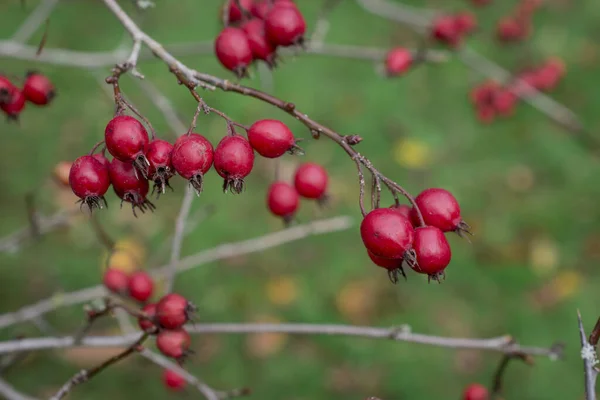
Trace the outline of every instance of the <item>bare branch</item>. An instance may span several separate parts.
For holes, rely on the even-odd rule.
[[[176,220],[174,234],[172,242],[171,255],[170,257],[169,270],[167,274],[167,281],[165,290],[167,293],[171,292],[174,284],[175,277],[177,273],[177,264],[180,258],[183,241],[185,234],[185,228],[191,208],[195,192],[191,186],[189,185],[184,196],[177,219]]]
[[[22,25],[18,28],[17,32],[13,35],[12,40],[18,43],[26,43],[36,31],[47,19],[57,4],[59,0],[43,0],[39,5],[28,17]]]
[[[581,350],[581,355],[584,364],[585,384],[585,400],[596,400],[596,393],[595,389],[598,372],[595,368],[595,365],[598,364],[598,358],[594,347],[588,342],[579,310],[577,311],[578,317],[578,324],[582,349]]]
[[[0,395],[7,400],[36,400],[35,398],[27,396],[18,391],[7,382],[4,379],[0,378]]]

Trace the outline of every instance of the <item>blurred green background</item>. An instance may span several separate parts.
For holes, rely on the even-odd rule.
[[[345,134],[359,134],[365,139],[357,148],[385,173],[415,194],[434,185],[451,190],[461,202],[463,216],[476,232],[472,244],[450,234],[453,257],[443,284],[427,284],[427,278],[409,272],[408,281],[392,286],[384,271],[370,264],[359,237],[358,187],[354,166],[341,149],[325,138],[313,141],[308,130],[273,107],[232,93],[205,92],[204,99],[245,125],[261,118],[282,118],[303,141],[306,157],[285,156],[281,162],[281,176],[288,179],[297,164],[305,160],[323,163],[331,174],[332,205],[323,210],[307,200],[300,205],[299,222],[335,215],[353,215],[356,226],[344,232],[310,238],[263,252],[205,265],[181,276],[174,287],[198,305],[200,322],[278,321],[389,326],[409,324],[415,332],[460,337],[487,337],[510,333],[522,344],[548,346],[558,340],[568,343],[563,362],[539,358],[533,368],[520,363],[511,364],[506,376],[505,399],[580,399],[584,394],[575,309],[580,308],[589,330],[598,316],[600,243],[599,168],[596,151],[528,105],[520,104],[514,116],[485,127],[477,121],[467,93],[481,78],[457,60],[418,67],[402,78],[387,80],[377,74],[371,62],[301,54],[287,57],[273,75],[273,94],[290,101],[312,118]],[[460,399],[463,386],[474,381],[488,385],[501,355],[357,338],[268,335],[195,336],[195,355],[185,366],[215,388],[252,387],[255,399],[359,399],[374,395],[384,399]],[[15,76],[35,67],[51,77],[60,94],[48,108],[27,107],[18,124],[2,123],[0,170],[0,235],[8,234],[26,223],[24,196],[34,189],[42,212],[73,206],[74,197],[50,178],[57,161],[76,159],[101,138],[115,106],[98,80],[110,70],[91,71],[1,58],[0,69]],[[600,4],[592,0],[550,0],[535,14],[533,36],[523,44],[499,46],[492,37],[496,21],[518,3],[512,0],[475,10],[482,29],[466,43],[509,70],[557,56],[566,61],[567,75],[551,96],[573,109],[593,134],[597,127]],[[101,279],[103,249],[84,217],[13,255],[0,254],[0,312],[8,312],[52,294],[97,284]],[[273,160],[259,159],[242,196],[222,195],[220,178],[214,172],[208,175],[204,192],[194,203],[194,211],[213,205],[215,210],[185,240],[183,254],[279,230],[282,222],[268,214],[263,201],[275,167]],[[124,41],[123,29],[98,0],[61,1],[51,18],[47,46],[86,51],[110,51]],[[128,1],[120,1],[148,33],[165,45],[213,40],[220,28],[218,1],[158,0],[155,8],[139,13]],[[142,242],[148,253],[144,267],[161,266],[168,258],[168,242],[185,185],[179,180],[171,192],[157,202],[158,211],[136,218],[109,193],[110,208],[96,214],[111,237]],[[34,353],[6,373],[5,379],[29,394],[46,398],[81,367],[94,365],[108,356],[109,351],[83,349]],[[346,0],[333,12],[327,42],[380,47],[418,45],[419,37],[407,28],[364,12],[352,0]],[[134,357],[75,390],[70,398],[91,399],[166,398],[159,367]],[[196,109],[193,99],[158,60],[140,62],[140,71],[172,101],[186,125]],[[164,137],[175,137],[164,118],[130,75],[122,79],[122,89]],[[13,0],[0,3],[0,38],[9,38],[37,3]],[[82,307],[70,307],[48,315],[48,322],[61,334],[73,333],[83,322]],[[199,70],[232,79],[232,75],[220,67],[212,54],[182,57],[182,61]],[[225,124],[217,115],[201,116],[197,128],[215,143],[225,134]],[[42,335],[33,324],[26,323],[0,331],[1,338]],[[312,1],[298,1],[311,29],[323,4]],[[470,8],[469,1],[428,1],[426,6],[451,11]],[[98,324],[95,334],[116,334],[115,322],[111,320]],[[261,87],[256,71],[247,85]],[[29,42],[36,46],[43,34],[40,30]],[[192,391],[172,397],[198,396]]]

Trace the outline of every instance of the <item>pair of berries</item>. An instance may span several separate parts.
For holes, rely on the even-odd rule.
[[[471,101],[476,109],[479,120],[484,123],[492,123],[497,116],[506,117],[512,115],[515,107],[519,99],[511,87],[504,87],[494,81],[487,81],[475,87],[471,92],[470,97]]]
[[[474,15],[466,11],[453,14],[448,14],[437,17],[433,22],[431,29],[431,33],[434,39],[450,47],[458,47],[463,40],[465,36],[472,34],[477,27],[477,21]]]
[[[558,58],[554,57],[549,59],[540,66],[528,69],[516,76],[516,81],[509,85],[513,87],[515,91],[524,89],[519,88],[519,80],[525,82],[534,88],[538,90],[547,92],[553,90],[564,76],[566,72],[566,68],[564,62]]]
[[[282,181],[276,181],[270,185],[267,195],[267,205],[271,213],[279,217],[283,218],[286,223],[290,223],[298,209],[300,197],[316,200],[321,204],[325,202],[327,198],[328,175],[326,171],[322,166],[315,163],[307,162],[299,166],[296,171],[294,177],[294,186]]]
[[[103,278],[103,283],[106,288],[112,292],[119,295],[128,296],[137,301],[144,303],[152,296],[154,288],[154,282],[151,276],[147,273],[143,271],[137,271],[130,275],[119,269],[109,267],[105,272]]]
[[[239,77],[247,76],[247,69],[253,61],[263,60],[271,67],[275,66],[277,47],[283,47],[303,44],[306,25],[303,15],[291,0],[280,0],[272,2],[268,0],[253,2],[252,0],[239,3],[245,8],[244,12],[231,0],[229,7],[229,22],[242,22],[239,27],[230,26],[223,29],[217,37],[215,43],[215,52],[218,59],[223,66],[232,71]],[[250,9],[254,17],[248,19],[244,16]]]
[[[424,191],[416,197],[415,201],[421,212],[425,225],[421,225],[416,209],[403,205],[395,205],[389,208],[381,208],[373,210],[366,215],[361,224],[361,237],[371,259],[375,264],[388,270],[389,278],[396,284],[399,274],[405,275],[402,266],[405,261],[414,270],[419,273],[426,274],[432,279],[438,280],[443,274],[451,259],[451,250],[444,233],[453,231],[462,234],[468,231],[469,227],[461,218],[459,204],[451,193],[443,189],[433,188]]]
[[[531,31],[533,13],[538,9],[541,4],[541,0],[522,0],[517,6],[512,14],[502,18],[498,22],[496,28],[496,38],[501,42],[507,43],[510,42],[518,42],[527,38]]]
[[[22,89],[20,89],[11,82],[6,76],[0,75],[0,109],[11,119],[17,119],[19,115],[23,110],[27,101],[40,106],[48,105],[55,96],[55,90],[48,78],[40,74],[32,72],[28,73]]]

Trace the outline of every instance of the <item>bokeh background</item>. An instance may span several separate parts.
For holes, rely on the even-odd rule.
[[[304,142],[305,157],[285,156],[281,162],[281,176],[288,179],[297,164],[306,159],[324,164],[331,175],[331,205],[321,210],[312,202],[302,202],[299,222],[335,215],[353,215],[356,226],[344,232],[309,238],[260,253],[204,265],[179,277],[174,287],[198,305],[200,322],[279,321],[387,326],[409,324],[415,332],[464,337],[487,337],[510,333],[522,344],[548,346],[559,340],[567,344],[564,361],[538,360],[534,367],[514,362],[506,374],[505,399],[579,399],[584,395],[576,319],[578,307],[590,329],[598,315],[600,243],[599,168],[596,149],[525,104],[519,105],[514,116],[486,126],[478,122],[468,99],[469,90],[483,79],[454,58],[443,64],[419,66],[400,79],[383,79],[370,62],[298,53],[286,57],[269,82],[255,73],[245,84],[266,89],[295,104],[309,116],[345,134],[360,134],[365,140],[357,147],[385,173],[415,194],[427,187],[446,187],[456,195],[475,234],[472,244],[450,234],[453,257],[443,284],[428,284],[425,277],[409,272],[408,281],[392,286],[384,271],[370,264],[359,237],[358,188],[354,165],[336,145],[324,138],[315,142],[303,126],[272,107],[241,96],[217,91],[204,93],[206,101],[245,125],[261,118],[282,118]],[[489,385],[500,354],[355,338],[272,335],[195,336],[192,347],[197,353],[185,367],[216,388],[252,387],[256,399],[358,399],[373,395],[386,399],[459,399],[464,386],[474,381]],[[46,213],[73,206],[74,196],[50,178],[57,161],[76,159],[100,139],[115,106],[99,82],[109,69],[87,70],[0,58],[0,69],[15,76],[36,68],[51,78],[60,93],[51,107],[25,109],[19,124],[1,123],[0,234],[5,235],[26,224],[24,196],[34,190],[40,210]],[[565,61],[568,73],[551,96],[575,110],[593,136],[597,127],[600,6],[593,0],[550,0],[536,13],[531,39],[517,45],[500,45],[492,38],[496,21],[517,4],[512,0],[475,10],[481,29],[467,44],[509,70],[515,70],[555,55]],[[0,255],[0,312],[8,312],[61,291],[69,291],[100,283],[105,253],[86,218],[78,217],[71,225],[16,253]],[[204,194],[194,202],[192,213],[208,209],[210,213],[184,241],[183,255],[224,243],[277,231],[283,224],[267,212],[264,199],[276,165],[272,160],[259,159],[242,196],[222,195],[219,176],[208,174]],[[140,256],[141,269],[162,265],[168,258],[169,240],[185,184],[175,181],[175,191],[158,200],[158,211],[135,219],[128,208],[119,209],[116,195],[109,193],[110,208],[96,214],[109,234]],[[88,0],[61,1],[51,18],[47,46],[87,51],[110,51],[127,39],[121,26],[100,2]],[[164,44],[212,41],[220,29],[218,1],[158,0],[155,8],[139,13],[126,1],[121,2],[147,32]],[[111,350],[72,349],[31,354],[6,373],[5,378],[29,394],[46,398],[79,368],[96,364],[111,354]],[[160,380],[161,368],[135,356],[76,389],[72,399],[162,399],[169,395]],[[346,0],[333,12],[326,42],[381,47],[418,45],[419,37],[407,28],[364,12],[354,1]],[[196,104],[160,61],[142,61],[140,71],[172,101],[185,124],[190,122]],[[177,134],[130,76],[122,79],[122,89],[165,138]],[[38,2],[1,1],[0,7],[0,38],[9,38]],[[81,305],[50,313],[46,319],[59,334],[70,334],[84,322]],[[232,79],[211,54],[183,56],[181,60],[196,69]],[[198,129],[215,143],[225,134],[225,123],[215,115],[199,118]],[[1,338],[42,335],[36,326],[28,322],[0,331]],[[298,3],[312,29],[322,4],[312,0]],[[470,8],[468,1],[426,1],[428,7],[454,11]],[[96,334],[118,334],[111,319],[95,327]],[[42,37],[41,29],[29,42],[35,46]],[[191,391],[172,398],[198,396]]]

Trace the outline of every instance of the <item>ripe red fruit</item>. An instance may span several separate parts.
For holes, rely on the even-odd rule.
[[[412,52],[408,49],[402,47],[398,47],[392,49],[388,52],[386,57],[385,64],[386,74],[390,77],[395,76],[399,76],[403,74],[409,70],[413,63],[414,59]]]
[[[103,279],[103,283],[105,287],[113,293],[122,294],[126,293],[128,288],[129,280],[129,276],[124,272],[118,269],[112,268],[108,268],[104,273]]]
[[[411,247],[413,240],[413,226],[408,218],[389,208],[381,208],[370,211],[364,218],[361,224],[361,237],[366,248],[375,256],[393,259],[400,259],[404,258],[409,260],[413,259]]]
[[[283,4],[277,3],[268,13],[265,20],[265,29],[267,37],[272,44],[280,46],[302,45],[304,41],[304,36],[306,29],[306,24],[302,13],[294,6],[285,3]]]
[[[273,3],[272,0],[257,0],[252,3],[251,12],[254,17],[264,20],[267,16],[272,7],[273,7],[271,3],[278,6],[284,5],[296,7],[295,3],[291,0],[275,0]]]
[[[144,318],[138,317],[138,324],[141,330],[149,333],[153,333],[158,329],[154,322],[156,317],[156,310],[157,306],[154,302],[146,305],[142,308],[142,312],[144,312],[149,318]]]
[[[421,212],[426,225],[437,227],[444,232],[455,231],[459,234],[463,232],[469,233],[469,227],[462,219],[460,213],[460,207],[456,199],[449,191],[438,188],[431,188],[425,190],[418,195],[415,200]],[[418,227],[418,217],[414,208],[411,212],[411,218],[413,223]]]
[[[138,271],[131,275],[129,280],[128,287],[129,295],[133,298],[141,302],[144,302],[150,298],[152,294],[154,286],[154,282],[149,274],[143,271]]]
[[[188,180],[198,194],[202,191],[203,177],[213,164],[214,152],[212,145],[204,136],[194,133],[180,137],[176,142],[172,154],[171,160],[173,166],[179,175]]]
[[[170,187],[168,180],[174,175],[174,169],[171,160],[173,145],[164,140],[158,139],[154,139],[146,146],[145,153],[149,163],[148,174],[149,179],[154,180],[154,190],[158,189],[158,193],[164,193],[166,187]]]
[[[54,87],[48,78],[42,74],[34,73],[29,73],[23,86],[23,93],[26,99],[30,102],[37,105],[46,105],[55,97],[56,93]]]
[[[458,13],[454,16],[455,20],[456,28],[460,34],[469,34],[473,32],[477,27],[477,20],[474,15],[467,11],[462,12]]]
[[[275,50],[275,46],[270,43],[267,39],[265,31],[265,22],[259,19],[253,19],[242,25],[242,29],[246,34],[253,56],[254,60],[263,60],[272,68],[275,64],[275,59],[276,55]]]
[[[293,216],[297,210],[299,205],[299,196],[296,190],[290,185],[281,181],[271,183],[267,196],[267,205],[272,214],[283,217],[285,222],[288,223],[293,219]]]
[[[93,159],[94,158],[97,160],[104,166],[108,169],[110,162],[103,153],[97,153],[93,155]]]
[[[239,21],[243,19],[244,15],[243,11],[238,6],[236,1],[232,0],[228,1],[229,5],[229,12],[228,10],[229,20],[228,18],[229,23],[234,23]],[[240,4],[242,8],[245,12],[249,12],[252,6],[253,0],[240,0]]]
[[[17,89],[16,88],[8,78],[2,75],[0,75],[0,104],[4,103],[9,102],[12,96],[13,91]]]
[[[264,119],[256,122],[251,126],[248,132],[248,139],[252,147],[262,156],[268,158],[275,158],[279,157],[288,151],[292,152],[295,147],[295,139],[290,129],[281,121],[269,119]]]
[[[125,201],[131,203],[134,216],[136,216],[136,207],[143,213],[147,210],[153,211],[155,207],[146,197],[150,188],[147,180],[138,174],[132,164],[126,163],[114,158],[111,162],[108,169],[111,183],[117,196],[122,200],[121,204]]]
[[[249,40],[244,31],[238,28],[228,27],[221,32],[216,39],[215,44],[215,52],[218,59],[225,68],[234,72],[238,78],[246,76],[248,66],[252,63],[253,55]]]
[[[243,178],[251,173],[254,163],[254,151],[249,142],[243,137],[239,135],[233,136],[226,136],[220,141],[215,150],[214,157],[214,165],[215,169],[220,176],[224,178],[223,189],[226,192],[228,188],[233,193],[239,194],[244,190],[245,184]]]
[[[496,29],[496,36],[498,40],[505,42],[512,42],[521,40],[525,38],[528,34],[529,29],[526,22],[520,20],[512,16],[501,18],[501,20],[498,23]]]
[[[148,144],[149,140],[147,132],[143,125],[136,119],[130,116],[121,115],[113,118],[107,125],[105,129],[105,145],[110,154],[115,158],[123,162],[129,163],[133,163],[138,171],[145,177],[147,177],[146,171],[149,165],[148,161],[144,153],[145,148]]]
[[[466,387],[463,396],[463,400],[488,400],[489,396],[488,391],[485,386],[475,383],[473,383]]]
[[[447,240],[443,232],[435,226],[428,226],[426,227],[420,227],[415,229],[413,246],[416,256],[416,263],[410,263],[411,267],[417,272],[430,275],[428,277],[438,280],[441,275],[450,262],[451,258],[451,250]]]
[[[369,257],[374,264],[380,267],[385,268],[388,272],[389,279],[394,283],[398,283],[398,274],[401,274],[406,280],[406,276],[402,267],[404,259],[403,258],[395,259],[391,259],[377,256],[368,250],[367,251]]]
[[[177,361],[183,361],[187,355],[191,340],[187,331],[182,328],[174,330],[163,330],[158,333],[156,340],[157,347],[163,355],[179,360]]]
[[[410,218],[410,212],[412,208],[412,207],[409,206],[404,204],[399,204],[397,205],[395,204],[389,207],[389,208],[395,211],[408,218]]]
[[[296,171],[294,178],[294,185],[299,195],[306,198],[323,200],[325,198],[328,182],[328,175],[326,171],[322,166],[315,163],[309,163],[311,162],[300,165]]]
[[[434,38],[443,43],[447,45],[452,47],[456,47],[460,43],[461,37],[461,33],[458,29],[454,16],[448,15],[444,15],[446,16],[441,16],[434,20],[432,28],[432,34]]]
[[[482,105],[478,107],[477,108],[477,114],[478,120],[484,124],[488,124],[492,123],[495,119],[496,115],[496,111],[493,106],[489,105]]]
[[[157,321],[160,326],[166,329],[175,329],[180,327],[188,321],[191,313],[195,310],[195,307],[181,295],[174,293],[166,294],[158,303],[156,309]]]
[[[0,109],[6,114],[8,118],[13,120],[17,120],[19,115],[25,107],[25,103],[26,99],[22,91],[17,88],[14,88],[11,93],[9,98],[3,102],[0,102]]]
[[[507,89],[501,88],[495,92],[492,101],[493,106],[495,110],[499,115],[504,116],[510,116],[514,111],[518,98],[512,91]]]
[[[186,385],[186,380],[182,376],[175,372],[171,370],[164,370],[163,375],[163,381],[165,385],[170,389],[174,391],[179,391],[183,389]]]
[[[103,208],[101,201],[106,205],[106,201],[104,195],[108,189],[111,183],[108,169],[102,163],[92,156],[86,155],[76,159],[71,168],[69,174],[69,183],[74,194],[80,198],[81,205],[86,204],[91,211],[94,207]]]

